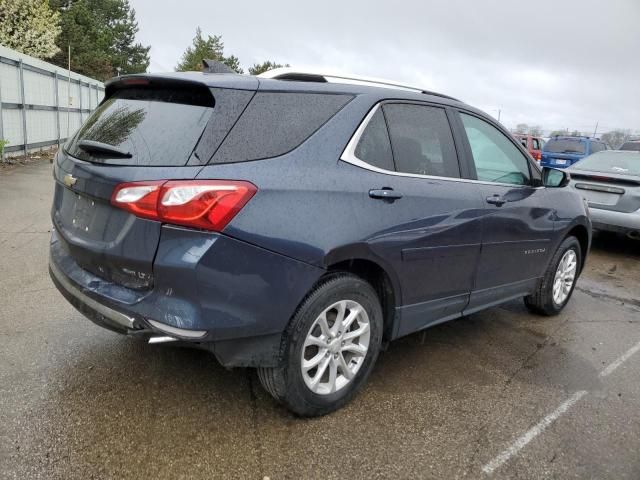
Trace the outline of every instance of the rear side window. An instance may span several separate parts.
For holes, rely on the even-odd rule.
[[[450,126],[444,109],[435,107],[411,104],[384,104],[383,109],[387,121],[396,168],[398,172],[414,174],[460,178],[460,172]]]
[[[352,99],[352,95],[284,92],[259,92],[255,96],[212,159],[211,163],[223,163],[247,161],[273,157],[285,154],[297,147],[308,138]]]
[[[390,141],[384,117],[381,109],[377,109],[362,135],[354,153],[357,158],[373,166],[383,169],[393,171],[394,167]]]
[[[532,145],[534,150],[539,150],[541,149],[540,140],[536,138],[533,138],[532,141]]]
[[[631,151],[640,151],[640,141],[633,141],[631,142],[627,142],[623,144],[620,148],[620,150]]]
[[[181,166],[186,164],[206,125],[214,109],[214,99],[210,91],[205,88],[200,89],[191,87],[190,89],[138,88],[130,88],[116,91],[96,109],[64,149],[71,155],[88,162],[118,165],[160,166]],[[116,148],[121,154],[110,153],[109,148],[101,149],[83,147],[83,140]]]

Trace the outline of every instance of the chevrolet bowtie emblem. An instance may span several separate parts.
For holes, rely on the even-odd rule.
[[[66,174],[64,177],[64,182],[66,186],[70,188],[77,183],[77,178],[74,177],[70,174]]]

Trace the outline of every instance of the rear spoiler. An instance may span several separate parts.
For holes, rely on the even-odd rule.
[[[620,185],[635,186],[640,186],[640,180],[635,180],[626,176],[615,174],[590,172],[580,173],[575,173],[575,171],[571,171],[571,180],[583,180],[600,182]]]
[[[254,76],[225,73],[193,72],[170,72],[172,73],[150,74],[134,74],[115,77],[105,83],[105,99],[109,98],[115,91],[126,88],[145,87],[177,88],[181,89],[200,88],[204,87],[209,88],[221,88],[256,91],[259,85],[259,80]]]

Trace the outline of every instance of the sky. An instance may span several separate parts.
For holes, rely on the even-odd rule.
[[[172,71],[200,25],[205,35],[221,35],[225,45],[225,55],[237,55],[246,72],[248,66],[266,60],[288,63],[293,67],[321,69],[390,79],[451,95],[496,117],[509,128],[521,123],[543,126],[546,131],[566,128],[592,134],[598,122],[598,133],[620,128],[640,132],[640,0],[415,0],[399,1],[323,0],[317,3],[298,0],[272,0],[265,2],[182,0],[168,9],[156,0],[130,0],[139,21],[138,41],[151,46],[150,72]]]

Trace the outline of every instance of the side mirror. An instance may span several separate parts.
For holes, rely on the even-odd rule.
[[[570,173],[564,170],[555,169],[547,167],[543,167],[542,174],[542,182],[545,187],[550,188],[560,188],[564,187],[568,185],[571,178]]]

